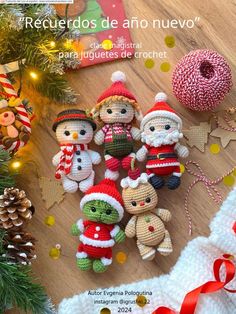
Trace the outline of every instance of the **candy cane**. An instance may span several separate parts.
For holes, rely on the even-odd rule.
[[[8,72],[18,70],[18,62],[17,64],[13,62],[13,63],[4,66],[0,65],[0,71],[4,73],[0,73],[0,83],[7,94],[9,98],[12,97],[18,98],[17,92],[9,80],[6,74]],[[29,117],[27,112],[23,104],[21,103],[20,105],[16,107],[16,109],[18,113],[20,122],[24,125],[28,132],[31,133],[31,125]],[[17,151],[17,150],[25,145],[25,143],[19,140],[16,140],[8,150],[9,151]]]

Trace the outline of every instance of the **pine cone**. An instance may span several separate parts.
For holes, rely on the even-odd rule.
[[[23,265],[31,265],[31,260],[35,259],[36,255],[34,254],[35,248],[35,244],[36,240],[35,239],[30,233],[23,231],[8,231],[5,236],[3,240],[3,248],[5,252],[4,256],[10,264],[11,263],[19,263]]]
[[[25,223],[31,219],[34,212],[34,209],[32,205],[30,200],[26,198],[25,192],[16,188],[6,188],[3,195],[0,196],[0,228],[3,228],[7,230],[12,228],[17,229],[21,228]]]

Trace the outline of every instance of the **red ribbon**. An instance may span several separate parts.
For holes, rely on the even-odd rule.
[[[236,290],[231,290],[224,287],[234,279],[236,270],[233,262],[228,259],[220,258],[215,261],[213,267],[213,272],[215,277],[215,281],[211,281],[207,282],[199,287],[186,294],[180,310],[179,314],[194,314],[197,306],[198,301],[200,294],[204,294],[213,293],[223,289],[231,293],[236,293]],[[155,310],[152,314],[176,314],[179,313],[175,311],[166,307],[162,306]],[[225,268],[225,280],[221,282],[220,275],[220,271],[223,265]],[[228,258],[232,257],[229,255],[224,255],[224,257]]]

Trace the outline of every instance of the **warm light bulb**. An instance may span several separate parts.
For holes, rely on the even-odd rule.
[[[55,41],[51,41],[50,44],[50,45],[53,49],[56,45]]]
[[[19,161],[15,161],[11,163],[11,167],[16,170],[20,168],[21,166],[21,162]]]
[[[36,72],[32,71],[30,73],[31,78],[35,80],[38,79],[38,74]]]
[[[68,39],[67,39],[64,45],[66,47],[64,48],[70,49],[72,46],[72,41]]]

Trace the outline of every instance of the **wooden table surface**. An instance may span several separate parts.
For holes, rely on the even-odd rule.
[[[34,272],[46,289],[55,304],[59,303],[62,298],[71,296],[89,289],[95,289],[99,287],[108,287],[154,277],[163,273],[167,273],[176,262],[181,251],[188,241],[197,236],[203,236],[209,233],[208,223],[219,208],[209,197],[204,186],[200,184],[194,188],[191,194],[189,206],[193,222],[193,237],[188,236],[188,227],[184,210],[184,198],[187,188],[194,178],[184,174],[181,187],[175,191],[164,189],[158,192],[161,207],[170,209],[173,215],[173,219],[168,225],[174,246],[174,253],[167,257],[157,256],[155,261],[149,262],[143,262],[140,257],[134,240],[128,239],[123,245],[116,245],[114,255],[119,251],[124,251],[128,256],[127,262],[121,266],[116,260],[105,274],[95,274],[91,272],[82,272],[77,269],[75,256],[78,240],[70,235],[70,227],[78,218],[82,217],[79,206],[82,194],[78,193],[71,195],[67,194],[64,201],[60,205],[56,205],[48,212],[40,195],[39,176],[54,178],[54,168],[51,163],[52,156],[58,151],[58,145],[54,133],[51,128],[56,114],[68,106],[62,106],[52,103],[29,90],[25,95],[30,98],[36,110],[37,119],[33,124],[33,133],[30,143],[18,155],[25,163],[19,182],[20,186],[25,189],[36,207],[36,213],[29,228],[37,239],[37,259],[33,265]],[[167,51],[167,59],[155,59],[155,66],[152,70],[144,67],[144,58],[119,61],[94,66],[68,74],[68,79],[71,85],[79,94],[77,108],[92,108],[101,92],[110,85],[110,76],[113,71],[120,70],[125,72],[128,80],[127,87],[136,95],[144,113],[154,104],[154,97],[158,91],[164,91],[169,96],[169,102],[179,113],[183,119],[184,129],[203,121],[207,121],[210,116],[206,113],[196,113],[185,109],[179,104],[172,94],[171,81],[172,70],[180,58],[193,49],[204,48],[214,49],[225,56],[231,66],[234,78],[236,73],[235,69],[236,63],[235,53],[236,49],[236,1],[232,0],[221,1],[215,0],[196,1],[192,0],[123,0],[128,18],[134,16],[146,20],[179,18],[186,19],[200,16],[200,21],[197,26],[192,29],[153,29],[145,30],[135,29],[131,30],[132,39],[136,43],[142,43],[143,48],[139,51]],[[210,143],[219,143],[218,139],[210,138],[205,154],[191,148],[189,159],[199,162],[209,177],[215,178],[221,175],[235,165],[235,142],[231,142],[226,149],[222,149],[220,154],[212,155],[209,150]],[[49,257],[49,249],[59,242],[62,248],[62,255],[58,260],[54,260]],[[236,89],[234,88],[219,108],[224,108],[235,105]],[[165,35],[174,35],[177,45],[173,48],[167,48],[164,41]],[[45,226],[44,220],[48,214],[56,216],[56,224],[52,227]],[[96,183],[104,177],[104,161],[101,166],[96,167]],[[167,60],[171,65],[171,71],[164,73],[160,71],[160,64]],[[219,187],[224,197],[228,194],[229,188],[221,184]],[[126,216],[124,223],[128,220]]]

